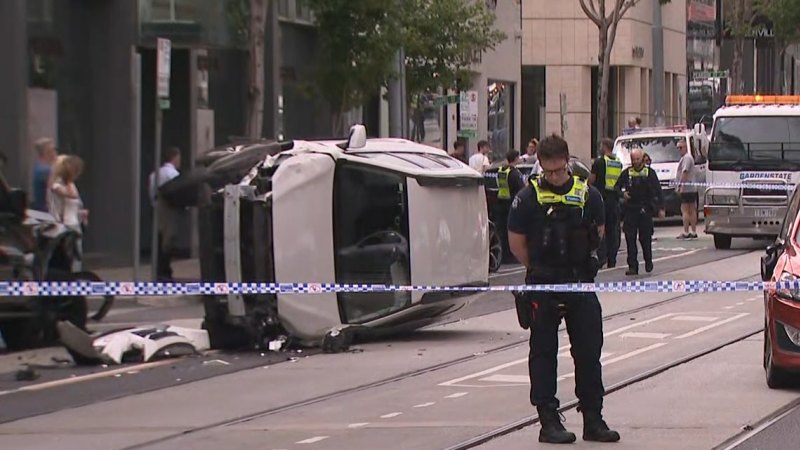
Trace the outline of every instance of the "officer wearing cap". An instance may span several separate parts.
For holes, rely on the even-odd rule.
[[[604,207],[601,194],[592,186],[570,173],[568,144],[561,138],[553,134],[541,141],[538,150],[542,176],[531,180],[513,201],[508,221],[509,243],[513,254],[527,267],[526,284],[593,282],[599,268],[596,250],[604,230]],[[516,296],[520,326],[531,328],[529,367],[531,383],[531,402],[537,409],[541,425],[539,441],[551,443],[572,443],[577,437],[565,429],[559,418],[559,401],[556,397],[557,375],[558,329],[563,315],[566,321],[575,367],[576,390],[584,420],[583,440],[613,442],[620,440],[619,434],[609,429],[601,415],[604,391],[600,358],[603,339],[601,306],[594,292],[582,293],[532,292]]]
[[[623,198],[623,230],[625,235],[628,255],[628,270],[625,275],[638,275],[638,266],[637,235],[640,242],[645,263],[645,269],[648,273],[653,271],[652,248],[652,236],[654,231],[653,216],[657,210],[659,217],[663,218],[665,214],[663,207],[663,197],[660,184],[655,171],[645,165],[643,151],[635,148],[631,153],[632,166],[623,171],[615,188],[619,196]]]
[[[616,266],[616,260],[620,245],[620,228],[619,199],[615,190],[615,186],[623,168],[623,164],[613,153],[613,141],[607,137],[600,141],[601,149],[601,156],[596,159],[591,170],[590,183],[596,187],[602,194],[605,206],[605,228],[606,234],[605,245],[601,246],[600,256],[601,260],[606,261],[608,269]]]
[[[506,158],[507,163],[498,169],[497,176],[497,184],[498,186],[497,199],[493,209],[493,221],[496,223],[503,247],[503,255],[509,255],[510,253],[506,229],[507,229],[507,220],[512,200],[525,185],[524,175],[515,167],[519,161],[519,152],[515,150],[508,151]]]

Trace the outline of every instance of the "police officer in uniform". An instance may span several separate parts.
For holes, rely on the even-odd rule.
[[[625,275],[638,275],[637,233],[645,262],[645,269],[648,273],[653,271],[652,250],[652,236],[654,231],[653,216],[656,211],[661,219],[665,216],[661,186],[655,171],[645,165],[643,151],[635,148],[631,153],[632,166],[623,171],[617,183],[616,190],[623,199],[623,230],[625,235],[628,255],[628,270]]]
[[[511,205],[512,200],[525,185],[524,175],[515,167],[519,161],[519,152],[515,150],[508,151],[506,159],[508,161],[497,171],[497,182],[498,186],[497,201],[494,206],[493,215],[493,220],[497,226],[496,228],[500,236],[503,248],[503,255],[510,255],[507,232],[507,219]]]
[[[595,160],[592,167],[590,181],[602,194],[605,205],[605,228],[606,234],[605,245],[601,246],[600,253],[601,261],[606,261],[608,269],[616,266],[616,259],[620,245],[620,227],[619,198],[615,190],[616,183],[622,171],[623,164],[613,153],[613,140],[604,137],[600,142],[602,155]]]
[[[542,176],[533,179],[517,196],[512,203],[508,225],[510,250],[527,269],[526,282],[530,284],[593,282],[600,265],[596,253],[604,227],[604,207],[601,194],[593,187],[570,173],[568,144],[561,138],[553,134],[541,141],[538,150]],[[576,390],[584,420],[583,439],[591,441],[617,442],[620,434],[609,429],[601,414],[604,390],[600,360],[603,339],[601,306],[595,293],[530,292],[516,295],[520,326],[531,329],[529,361],[529,371],[531,382],[531,402],[537,409],[541,425],[539,441],[551,443],[572,443],[577,437],[563,427],[557,410],[561,404],[556,397],[557,374],[558,330],[563,315],[566,321],[575,367]]]

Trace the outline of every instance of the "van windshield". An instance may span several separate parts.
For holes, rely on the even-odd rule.
[[[640,149],[645,153],[650,156],[652,163],[678,162],[682,157],[676,145],[685,138],[674,136],[666,136],[664,137],[643,137],[625,140],[621,141],[622,147],[626,149],[628,153],[635,149]]]
[[[716,120],[709,150],[709,169],[714,170],[730,170],[734,171],[751,170],[800,170],[800,116],[764,116],[762,117],[721,117]]]

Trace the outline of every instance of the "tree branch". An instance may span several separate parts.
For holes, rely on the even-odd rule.
[[[582,9],[586,15],[595,25],[599,27],[602,25],[601,20],[595,8],[593,0],[588,0],[589,2],[590,7],[587,7],[586,2],[587,0],[579,0],[580,5]]]

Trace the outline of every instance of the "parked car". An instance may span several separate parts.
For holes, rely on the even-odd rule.
[[[786,387],[800,380],[800,289],[769,289],[764,292],[765,318],[763,361],[767,383],[770,388]],[[800,281],[800,236],[797,231],[800,226],[800,190],[794,189],[779,235],[773,244],[767,246],[766,253],[761,259],[761,276],[763,281]]]

